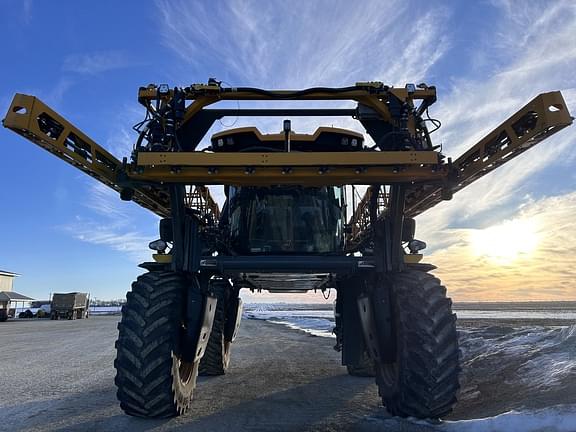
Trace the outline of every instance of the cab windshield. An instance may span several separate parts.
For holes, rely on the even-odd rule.
[[[231,188],[229,192],[230,206],[230,224],[233,248],[245,253],[335,253],[342,248],[342,202],[341,187],[324,187],[312,188],[279,186],[268,188]]]

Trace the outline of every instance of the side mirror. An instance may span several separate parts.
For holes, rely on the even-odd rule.
[[[166,242],[170,242],[173,241],[173,235],[172,222],[171,218],[163,218],[162,220],[161,218],[159,225],[159,229],[160,239]]]

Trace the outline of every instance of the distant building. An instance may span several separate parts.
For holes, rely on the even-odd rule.
[[[20,276],[19,274],[14,273],[2,270],[0,270],[0,292],[3,291],[13,291],[13,284],[14,278]]]
[[[4,321],[9,316],[15,316],[15,310],[10,308],[12,302],[16,304],[20,302],[23,304],[33,299],[31,298],[13,291],[13,284],[14,278],[20,276],[19,274],[6,271],[0,269],[0,321]]]

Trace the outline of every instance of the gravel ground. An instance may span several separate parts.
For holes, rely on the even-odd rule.
[[[373,379],[349,377],[340,363],[339,354],[332,350],[333,339],[312,336],[264,321],[245,320],[234,348],[231,369],[225,377],[199,378],[192,410],[185,416],[168,420],[146,420],[128,417],[121,412],[115,397],[113,361],[118,317],[94,317],[88,320],[67,321],[33,320],[12,320],[0,325],[0,363],[2,370],[0,377],[0,431],[120,431],[127,430],[150,431],[369,431],[376,430],[399,431],[424,431],[437,429],[431,425],[390,418],[381,406]],[[499,390],[502,377],[489,375],[490,364],[483,365],[470,359],[471,367],[463,376],[463,399],[451,417],[455,419],[494,415],[525,404],[526,397],[515,394],[513,386]],[[562,394],[549,396],[544,406],[554,405],[556,397],[565,402],[576,401],[576,396]]]

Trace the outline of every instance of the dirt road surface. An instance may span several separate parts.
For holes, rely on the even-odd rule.
[[[333,339],[313,336],[263,321],[245,320],[234,348],[232,365],[227,376],[199,379],[192,410],[185,416],[168,420],[144,420],[123,415],[115,396],[113,360],[115,356],[114,344],[118,317],[95,317],[90,319],[74,321],[24,320],[2,323],[0,330],[0,407],[0,431],[199,431],[203,432],[236,431],[428,431],[437,428],[424,422],[414,422],[389,417],[379,401],[373,379],[350,377],[340,363],[339,354],[332,349]],[[491,415],[503,411],[496,400],[478,404],[477,392],[485,390],[476,385],[473,398],[468,393],[452,417],[457,418],[472,417],[478,409],[478,414]]]

